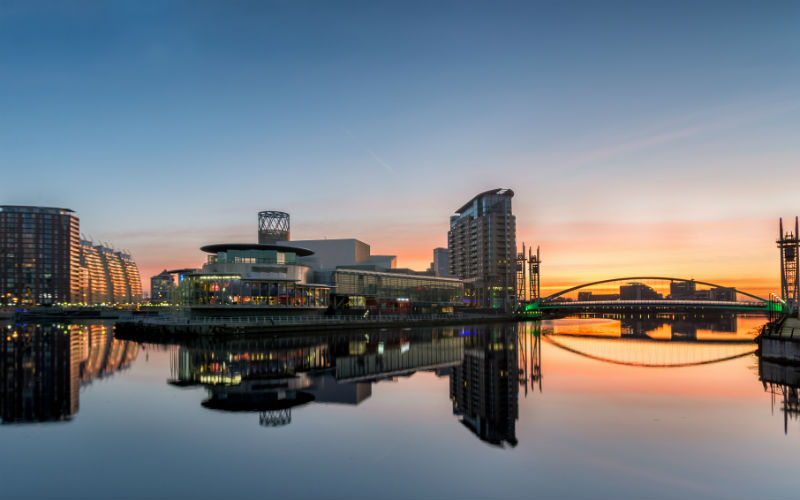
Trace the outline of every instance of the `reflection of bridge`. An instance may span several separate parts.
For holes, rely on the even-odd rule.
[[[732,287],[726,287],[713,283],[681,278],[645,276],[635,276],[609,279],[587,283],[568,288],[535,301],[525,307],[525,312],[533,315],[545,313],[554,314],[568,314],[576,312],[600,312],[646,310],[678,311],[685,310],[722,310],[746,312],[759,312],[780,311],[781,304]],[[578,292],[582,290],[618,282],[626,284],[619,287],[619,293],[606,293],[593,296],[592,292]],[[664,296],[641,282],[656,281],[670,284],[670,295]],[[708,290],[696,290],[697,285],[708,287]],[[569,296],[578,291],[577,299]],[[739,300],[740,295],[745,297]]]

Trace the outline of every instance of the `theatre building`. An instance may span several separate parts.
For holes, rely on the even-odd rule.
[[[235,306],[239,314],[249,308],[255,313],[263,313],[265,309],[274,309],[289,313],[296,311],[322,310],[328,307],[329,285],[314,284],[309,281],[313,274],[310,266],[298,262],[298,257],[313,255],[313,251],[303,248],[285,245],[246,243],[204,245],[201,250],[209,254],[206,262],[200,269],[171,271],[178,275],[177,295],[181,303],[192,307],[194,312],[215,311]]]

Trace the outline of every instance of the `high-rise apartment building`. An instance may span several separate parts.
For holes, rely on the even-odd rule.
[[[134,303],[141,300],[141,283],[137,267],[130,255],[80,239],[79,221],[71,209],[25,206],[0,206],[0,305],[45,305],[67,303],[80,303],[92,305]]]
[[[95,245],[89,241],[82,240],[80,247],[80,261],[82,273],[81,278],[79,302],[86,304],[126,304],[140,302],[142,295],[140,276],[136,264],[129,254],[100,245]]]
[[[27,305],[52,304],[70,302],[80,297],[80,261],[79,220],[70,209],[26,206],[0,206],[0,305]]]
[[[511,200],[514,194],[511,189],[494,189],[477,195],[456,211],[456,215],[451,216],[448,234],[448,245],[451,274],[465,281],[466,305],[512,310],[516,301],[515,261],[516,257],[515,219],[511,209]]]

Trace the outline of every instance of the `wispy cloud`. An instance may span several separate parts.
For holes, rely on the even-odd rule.
[[[361,141],[348,129],[342,128],[343,132],[344,132],[361,148],[368,154],[379,164],[385,168],[388,172],[394,172],[394,168],[390,165],[378,155],[370,148]]]

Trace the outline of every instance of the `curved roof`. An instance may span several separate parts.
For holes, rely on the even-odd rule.
[[[514,192],[510,189],[506,188],[497,188],[483,192],[476,195],[472,198],[460,208],[455,212],[459,214],[464,212],[469,209],[472,204],[475,200],[483,197],[489,195],[497,194],[502,195],[510,197],[509,198],[514,196]]]
[[[223,243],[221,244],[216,244],[206,245],[200,248],[201,251],[214,254],[230,250],[274,250],[294,253],[299,256],[308,256],[314,254],[314,251],[304,248],[285,245],[269,244],[247,243]]]

